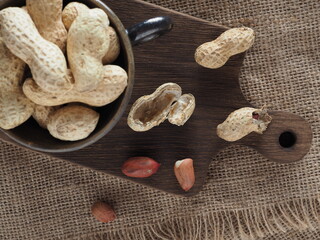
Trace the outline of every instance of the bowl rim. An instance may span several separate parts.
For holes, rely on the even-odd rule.
[[[15,142],[27,148],[41,152],[54,153],[63,153],[76,151],[82,149],[91,145],[95,143],[109,133],[115,126],[119,121],[123,115],[130,101],[134,85],[135,69],[134,55],[133,52],[131,42],[127,34],[126,30],[121,21],[117,16],[106,4],[99,0],[88,0],[92,3],[97,7],[101,9],[106,12],[110,20],[118,34],[124,51],[124,57],[127,61],[128,77],[128,84],[124,93],[123,98],[119,106],[111,120],[100,130],[92,135],[90,135],[85,139],[73,142],[72,146],[64,148],[50,148],[40,147],[30,142],[28,142],[15,134],[9,130],[0,129],[3,133]]]

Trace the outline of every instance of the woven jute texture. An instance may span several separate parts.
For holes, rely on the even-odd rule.
[[[229,0],[148,0],[153,3],[217,23],[229,26],[250,26],[256,31],[257,39],[252,49],[248,52],[241,75],[241,87],[248,100],[256,106],[268,105],[269,109],[289,111],[304,117],[312,126],[314,135],[312,148],[303,161],[288,165],[282,165],[270,162],[254,151],[243,147],[229,147],[213,159],[204,188],[200,194],[191,198],[176,197],[135,184],[73,165],[63,161],[38,154],[1,142],[0,159],[0,239],[28,239],[32,240],[55,239],[181,239],[185,240],[210,239],[262,239],[266,240],[307,239],[320,239],[319,225],[320,221],[320,93],[320,0],[270,0],[266,1],[246,0],[233,1]],[[117,220],[108,224],[100,224],[90,216],[90,205],[99,198],[113,205],[117,214]]]

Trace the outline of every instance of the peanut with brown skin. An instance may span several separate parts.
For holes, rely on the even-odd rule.
[[[62,10],[63,0],[26,0],[27,8],[28,12],[33,20],[39,32],[43,38],[58,45],[64,53],[66,45],[67,37],[67,31],[62,21]]]
[[[160,164],[153,159],[148,157],[134,157],[130,158],[123,164],[121,169],[122,171],[126,176],[138,178],[146,178],[151,176],[157,172],[160,166]]]
[[[204,67],[214,69],[222,67],[228,60],[232,56],[248,50],[252,46],[254,42],[255,37],[254,32],[252,29],[245,27],[239,28],[233,28],[226,31],[213,41],[205,43],[198,47],[195,53],[195,59],[198,64]]]
[[[103,223],[107,223],[115,220],[116,218],[115,212],[114,211],[112,207],[108,204],[104,202],[100,201],[98,201],[92,206],[91,211],[93,216],[99,221]]]
[[[191,158],[187,158],[176,162],[174,168],[175,175],[181,187],[184,191],[189,191],[193,186],[195,182],[195,176],[193,164],[193,160]]]

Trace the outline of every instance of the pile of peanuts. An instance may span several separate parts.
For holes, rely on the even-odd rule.
[[[128,77],[126,71],[119,66],[111,64],[118,58],[120,51],[119,39],[115,30],[111,27],[107,14],[99,8],[89,9],[86,5],[76,2],[69,3],[63,10],[63,0],[26,0],[26,7],[10,7],[0,11],[0,127],[4,129],[12,129],[22,124],[32,116],[38,122],[40,126],[47,129],[53,137],[66,141],[76,141],[88,137],[94,130],[99,120],[99,114],[91,108],[104,106],[114,101],[123,93],[127,86]],[[26,65],[31,69],[32,78],[23,79]]]

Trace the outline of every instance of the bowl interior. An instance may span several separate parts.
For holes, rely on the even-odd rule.
[[[94,132],[86,139],[74,142],[62,141],[51,136],[47,130],[40,127],[32,117],[28,121],[16,128],[11,130],[1,130],[9,137],[20,144],[34,150],[46,152],[65,152],[74,151],[90,145],[97,141],[107,134],[116,124],[120,119],[126,108],[130,99],[133,86],[134,76],[134,60],[130,41],[121,22],[113,12],[102,1],[96,0],[79,0],[77,1],[87,5],[88,7],[93,8],[98,7],[102,9],[108,14],[111,25],[117,31],[121,44],[121,52],[119,58],[112,64],[119,65],[127,71],[128,75],[128,85],[125,91],[117,100],[110,104],[103,107],[95,108],[96,111],[100,113],[100,120]],[[25,0],[4,0],[0,2],[0,9],[16,6],[20,7],[25,5]],[[68,4],[70,1],[64,1],[64,6]]]

